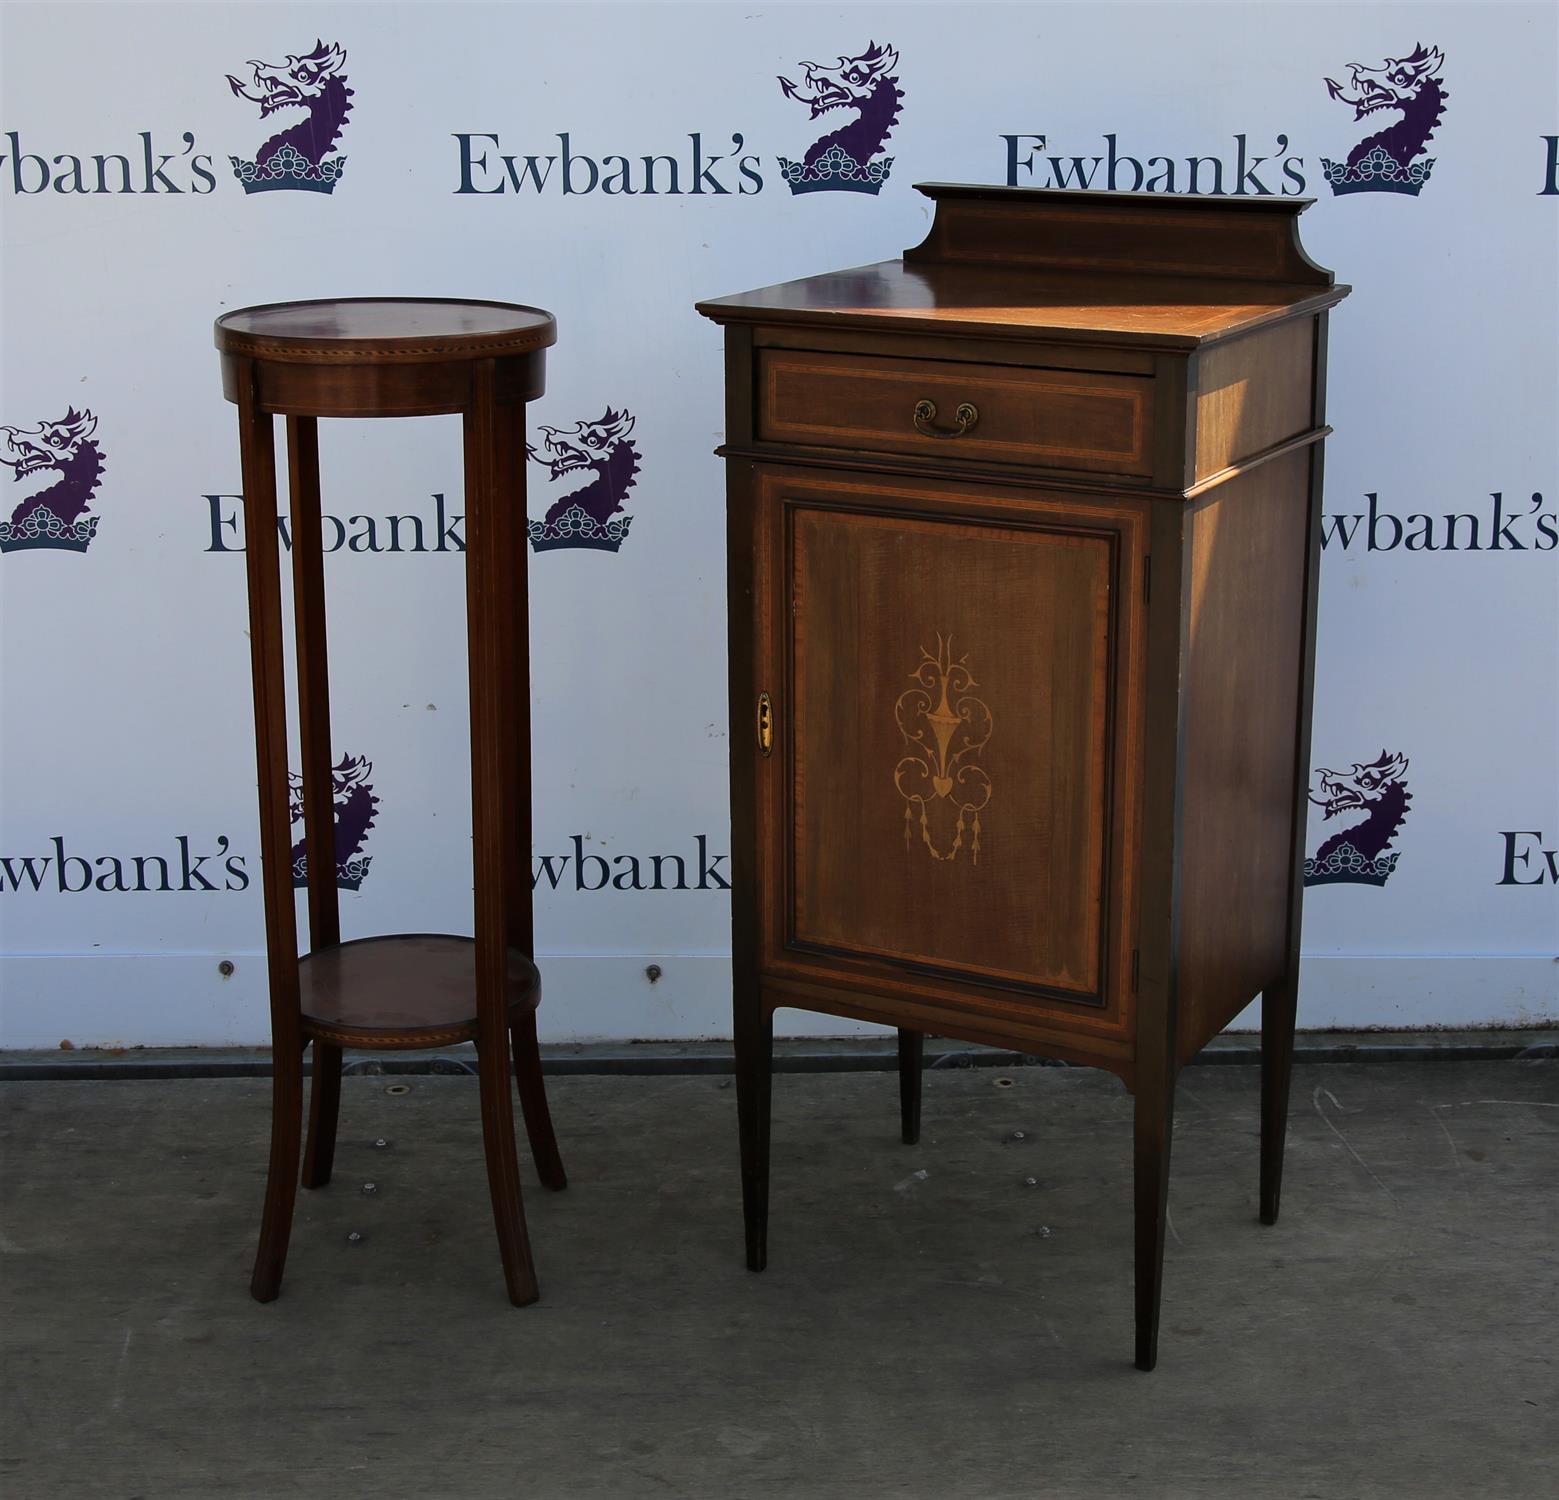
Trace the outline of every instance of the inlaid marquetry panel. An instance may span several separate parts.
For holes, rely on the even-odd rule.
[[[1082,1001],[1102,1002],[1101,916],[1106,885],[1113,537],[793,506],[786,526],[790,612],[787,688],[778,712],[787,716],[790,943],[936,971],[982,983],[1057,991]]]
[[[895,702],[894,712],[905,750],[894,770],[894,786],[904,801],[905,849],[911,848],[917,836],[932,858],[945,861],[956,859],[968,836],[969,862],[979,863],[981,813],[990,803],[995,787],[980,761],[995,727],[989,706],[974,692],[978,685],[966,655],[956,655],[951,638],[938,633],[935,653],[922,648],[909,686]],[[951,840],[932,830],[952,819]]]
[[[760,352],[759,438],[766,441],[930,455],[947,462],[965,459],[1146,476],[1151,472],[1152,380],[1146,377],[1090,371],[976,365],[947,360],[889,359],[796,350],[765,350]],[[957,413],[966,405],[976,416],[960,433]],[[924,401],[932,411],[917,423],[916,410]]]

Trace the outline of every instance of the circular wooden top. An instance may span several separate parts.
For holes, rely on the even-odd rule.
[[[219,317],[214,324],[215,346],[225,354],[292,363],[319,364],[421,363],[519,355],[547,348],[556,341],[556,323],[551,313],[530,306],[456,299],[352,298],[266,304],[234,310]]]

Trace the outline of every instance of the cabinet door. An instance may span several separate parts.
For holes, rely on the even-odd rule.
[[[904,987],[987,1011],[1060,1010],[1107,1028],[1122,1022],[1131,904],[1129,863],[1136,777],[1127,774],[1141,610],[1143,518],[1137,501],[1082,503],[1011,488],[770,470],[757,474],[757,686],[772,703],[773,742],[759,773],[760,961],[770,974],[902,994]]]

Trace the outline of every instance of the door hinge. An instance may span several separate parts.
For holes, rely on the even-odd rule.
[[[1130,990],[1134,995],[1138,991],[1140,967],[1140,949],[1134,949],[1131,957]]]
[[[1151,555],[1147,553],[1144,557],[1144,602],[1151,600]]]
[[[764,691],[758,697],[756,721],[758,748],[764,756],[768,756],[773,749],[774,726],[773,709],[770,695]]]

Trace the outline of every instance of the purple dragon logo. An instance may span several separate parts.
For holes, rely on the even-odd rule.
[[[344,49],[317,41],[314,50],[304,55],[288,55],[284,63],[273,64],[251,59],[247,64],[253,71],[253,82],[247,86],[231,74],[226,77],[234,95],[259,106],[262,120],[281,110],[302,109],[304,117],[264,142],[251,162],[234,156],[228,159],[246,194],[284,189],[332,193],[344,166],[345,156],[326,157],[337,143],[351,108],[352,91],[346,85]]]
[[[863,55],[839,58],[833,67],[802,61],[805,91],[781,75],[778,80],[786,97],[810,106],[812,120],[840,108],[856,111],[856,119],[813,143],[800,163],[779,157],[780,169],[793,195],[831,189],[876,195],[888,177],[895,158],[872,159],[880,154],[899,115],[903,94],[894,71],[899,61],[897,50],[871,42]]]
[[[1331,98],[1354,107],[1356,121],[1381,110],[1395,110],[1402,118],[1356,145],[1342,164],[1322,157],[1323,170],[1335,196],[1376,190],[1417,196],[1431,173],[1436,158],[1419,160],[1444,112],[1445,93],[1440,76],[1445,61],[1441,50],[1418,45],[1409,56],[1399,59],[1387,58],[1378,69],[1351,63],[1350,93],[1329,77],[1325,80]]]
[[[1315,770],[1308,800],[1324,809],[1324,820],[1360,813],[1362,818],[1321,842],[1314,857],[1304,861],[1304,885],[1309,886],[1336,883],[1350,883],[1383,886],[1395,868],[1400,854],[1389,847],[1405,819],[1412,798],[1403,779],[1408,763],[1404,756],[1383,751],[1377,759],[1367,764],[1353,763],[1351,771],[1341,772],[1322,767]]]
[[[104,468],[103,452],[92,438],[98,419],[89,411],[77,412],[72,406],[61,419],[26,430],[0,425],[5,438],[0,460],[13,468],[13,483],[32,481],[31,492],[16,505],[8,520],[0,520],[0,553],[41,548],[85,552],[96,533],[98,516],[86,514]]]
[[[340,888],[357,891],[368,874],[373,856],[361,853],[380,803],[368,779],[374,769],[366,757],[345,756],[332,770],[333,813],[335,829],[336,884]],[[307,849],[303,829],[302,777],[289,772],[289,808],[294,838],[291,855],[293,885],[296,889],[307,885]]]
[[[636,445],[628,439],[636,419],[628,412],[607,408],[602,418],[565,429],[542,425],[543,452],[527,445],[528,457],[547,466],[553,482],[581,470],[590,476],[587,483],[562,495],[550,506],[543,521],[531,521],[528,528],[532,549],[537,552],[570,547],[617,552],[627,536],[633,517],[624,513],[624,501],[638,474],[639,456]]]

